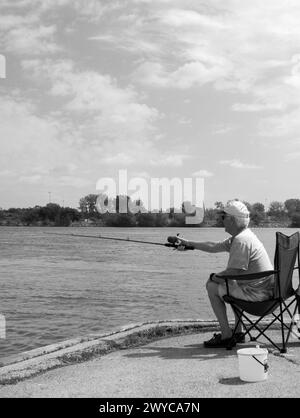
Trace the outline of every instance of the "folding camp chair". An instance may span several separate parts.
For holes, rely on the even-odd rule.
[[[255,341],[262,335],[274,346],[282,353],[286,353],[286,347],[288,343],[292,328],[293,322],[292,320],[297,310],[300,312],[300,285],[296,291],[293,287],[293,273],[297,268],[300,280],[300,260],[299,249],[300,235],[298,231],[289,237],[279,232],[276,232],[276,244],[274,262],[275,271],[267,271],[255,274],[247,274],[242,276],[226,276],[226,280],[227,294],[223,298],[225,302],[230,304],[238,318],[238,322],[233,332],[233,336],[228,345],[227,349],[231,349],[234,344],[235,339],[234,335],[241,321],[245,329],[244,336],[249,335],[251,341]],[[271,299],[259,302],[251,302],[238,299],[230,296],[228,282],[230,280],[242,278],[242,280],[249,280],[258,279],[272,275],[274,273],[275,284],[274,291],[274,295]],[[275,321],[279,321],[281,332],[281,346],[275,343],[266,333],[271,326]],[[263,320],[267,315],[271,315],[272,320],[267,323]],[[250,332],[254,330],[258,331],[258,335],[254,337]],[[257,319],[249,318],[249,315],[259,318]],[[296,260],[298,265],[295,268]],[[291,308],[294,303],[294,309]],[[287,317],[288,321],[284,320]]]

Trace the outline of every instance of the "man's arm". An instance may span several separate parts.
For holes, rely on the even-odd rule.
[[[194,249],[200,250],[206,252],[213,253],[222,252],[226,251],[226,249],[220,246],[220,243],[212,242],[209,241],[205,242],[191,241],[177,236],[178,242],[179,240],[181,244],[190,246],[194,247]]]

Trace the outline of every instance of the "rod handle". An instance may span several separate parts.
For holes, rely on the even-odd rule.
[[[183,245],[178,243],[178,239],[177,236],[169,236],[167,239],[168,241],[169,242],[164,245],[168,247],[172,247],[176,249],[178,248],[176,247],[183,246],[184,248],[184,250],[194,250],[194,247],[190,245]]]

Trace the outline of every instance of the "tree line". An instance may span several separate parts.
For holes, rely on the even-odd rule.
[[[69,226],[75,222],[79,222],[81,218],[80,212],[76,209],[68,207],[62,207],[59,205],[54,203],[50,203],[45,206],[36,206],[32,208],[10,208],[7,210],[0,209],[0,225],[17,226]]]
[[[186,227],[185,220],[186,216],[183,203],[180,212],[173,207],[167,211],[157,210],[155,213],[146,211],[141,201],[131,201],[130,196],[118,196],[114,199],[101,199],[103,207],[99,207],[99,195],[93,194],[88,194],[80,199],[78,208],[63,207],[55,203],[49,203],[45,206],[37,206],[30,208],[12,208],[5,210],[0,208],[0,225],[5,226],[100,226],[123,227]],[[300,227],[300,199],[292,198],[284,202],[272,201],[267,209],[261,202],[252,203],[244,202],[250,213],[250,226],[259,227]],[[217,214],[225,205],[224,202],[216,201],[213,208],[206,208],[204,219],[200,226],[222,227],[223,225]],[[127,213],[123,213],[125,207]]]

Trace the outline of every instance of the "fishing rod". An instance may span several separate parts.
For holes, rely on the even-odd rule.
[[[46,232],[46,234],[64,236],[82,237],[86,238],[103,239],[119,241],[138,243],[163,246],[181,250],[194,250],[194,247],[192,246],[180,244],[178,240],[179,233],[177,236],[169,236],[167,239],[168,243],[162,243],[145,241],[141,240],[134,240],[127,238],[120,238],[110,237],[99,235],[90,235],[76,234],[70,233],[66,234],[51,232]]]

